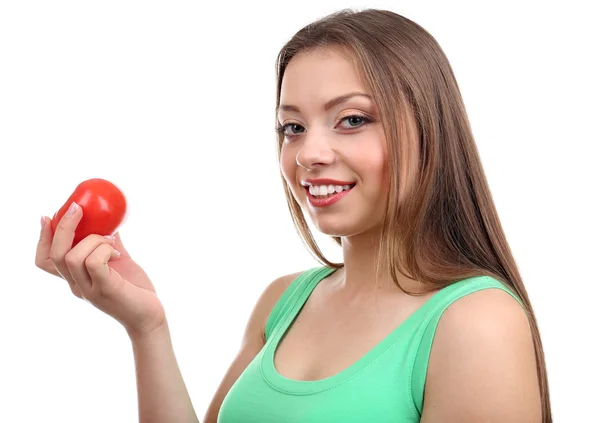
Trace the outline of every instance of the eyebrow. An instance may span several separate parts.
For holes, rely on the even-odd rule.
[[[327,111],[333,107],[340,104],[345,102],[354,97],[359,96],[367,98],[373,102],[373,98],[369,95],[364,93],[358,92],[352,92],[347,94],[340,96],[328,101],[324,106],[324,110]],[[300,113],[298,106],[290,105],[283,104],[278,107],[278,112],[283,111],[288,111]]]

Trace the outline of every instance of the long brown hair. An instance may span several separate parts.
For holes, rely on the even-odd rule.
[[[501,225],[482,166],[459,88],[448,60],[438,43],[426,30],[414,22],[391,11],[372,9],[357,11],[345,9],[321,18],[298,31],[282,48],[277,58],[277,98],[275,111],[279,107],[282,81],[287,65],[296,54],[323,47],[331,47],[342,53],[353,62],[360,78],[373,97],[378,108],[386,139],[388,156],[389,194],[380,235],[379,262],[388,263],[390,275],[402,290],[396,271],[437,289],[466,278],[483,275],[494,277],[509,286],[522,301],[530,322],[535,348],[544,423],[552,422],[546,367],[539,329],[530,301]],[[341,268],[344,264],[330,262],[321,252],[289,187],[281,174],[289,210],[299,235],[319,261],[328,267]],[[281,154],[283,135],[278,135],[277,154]],[[331,237],[340,245],[340,237]]]

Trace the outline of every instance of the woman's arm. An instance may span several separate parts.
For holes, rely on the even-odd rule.
[[[487,289],[466,296],[449,306],[440,319],[431,351],[427,375],[421,423],[527,423],[541,423],[541,405],[534,348],[528,320],[523,308],[506,292],[496,289]]]
[[[167,322],[162,326],[148,335],[130,335],[134,354],[138,395],[139,423],[199,423],[175,356]],[[216,423],[221,405],[230,388],[247,366],[263,347],[265,342],[264,335],[265,324],[273,307],[281,295],[289,285],[300,273],[295,273],[278,278],[270,283],[259,298],[249,319],[240,350],[219,386],[210,404],[203,421],[205,423]]]
[[[142,336],[130,336],[132,342],[135,362],[138,397],[139,423],[199,423],[174,354],[168,324],[166,324],[149,334]]]

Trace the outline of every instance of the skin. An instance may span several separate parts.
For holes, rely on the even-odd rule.
[[[278,115],[279,123],[285,126],[285,138],[281,154],[281,170],[297,201],[308,214],[316,228],[323,233],[342,237],[344,265],[343,291],[362,295],[373,287],[364,281],[372,281],[375,274],[375,251],[373,247],[377,230],[381,224],[385,205],[387,175],[385,169],[387,158],[384,133],[374,102],[361,96],[356,96],[325,111],[322,106],[331,99],[354,92],[369,94],[360,83],[351,63],[338,56],[319,51],[313,53],[296,56],[289,64],[282,83],[281,104],[296,106],[300,112],[281,110]],[[308,178],[328,178],[357,183],[344,199],[329,207],[317,208],[309,204],[306,191],[300,182]],[[390,279],[381,274],[381,287],[391,288]],[[353,115],[362,116],[366,119],[348,118]]]

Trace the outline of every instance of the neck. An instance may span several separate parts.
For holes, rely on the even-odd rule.
[[[348,293],[360,295],[374,293],[396,292],[400,290],[389,273],[389,265],[383,258],[377,273],[377,256],[379,245],[379,238],[373,233],[378,231],[369,231],[354,236],[342,238],[342,247],[344,268],[339,270],[339,289]],[[397,271],[397,278],[403,288],[412,291],[419,288],[418,281],[408,278]]]

